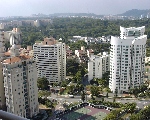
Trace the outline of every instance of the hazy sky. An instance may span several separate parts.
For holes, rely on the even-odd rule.
[[[60,13],[86,13],[105,14],[117,14],[122,13],[128,10],[133,9],[150,9],[150,0],[0,0],[0,6],[1,4],[0,11],[0,17],[7,16],[28,16],[28,15],[41,13],[45,14]]]

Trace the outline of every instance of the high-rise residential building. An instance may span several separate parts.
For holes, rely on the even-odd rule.
[[[2,69],[3,71],[2,63],[0,62],[0,109],[6,110],[5,109],[5,95],[4,90],[5,92],[4,87],[4,83],[3,74]],[[5,48],[4,43],[5,45],[3,37],[3,32],[0,32],[0,61],[1,61],[5,59],[5,50],[6,52]]]
[[[4,85],[5,90],[6,104],[7,112],[9,112],[23,117],[30,118],[37,114],[39,112],[38,105],[38,99],[37,80],[37,73],[36,64],[34,60],[28,56],[24,55],[19,55],[19,49],[14,45],[13,44],[10,50],[11,56],[11,57],[7,59],[2,62],[3,67]]]
[[[3,73],[2,69],[3,71],[2,64],[1,62],[0,65],[0,109],[1,109],[5,110],[6,106],[5,108],[6,105],[5,96],[4,81],[3,77]]]
[[[120,27],[120,32],[121,30],[120,37],[111,37],[111,43],[110,41],[111,46],[110,53],[110,75],[109,88],[114,92],[117,90],[119,93],[126,92],[131,88],[139,87],[143,82],[144,78],[145,57],[146,55],[146,47],[147,35],[144,35],[145,30],[145,26],[141,27],[136,27],[138,28],[132,27],[128,28]]]
[[[110,68],[109,67],[109,59],[110,59],[108,54],[104,52],[103,55],[91,55],[90,59],[89,57],[88,66],[88,79],[89,81],[93,79],[94,78],[100,78],[98,79],[102,78],[103,74],[107,72],[109,72]]]
[[[62,81],[63,80],[65,80],[66,76],[66,50],[65,43],[58,42],[53,38],[45,38],[44,41],[43,41],[39,43],[35,43],[33,46],[34,59],[37,63],[37,64],[38,77],[46,77],[50,84],[51,83],[58,83]]]
[[[5,39],[5,42],[9,42],[11,46],[12,45],[15,44],[17,45],[21,45],[22,41],[22,34],[20,28],[13,28],[13,30],[11,31],[4,31],[3,34],[3,39]]]
[[[21,45],[22,41],[22,34],[20,28],[13,28],[13,29],[10,33],[9,31],[10,40],[9,38],[10,42],[10,45],[17,44],[17,45]]]

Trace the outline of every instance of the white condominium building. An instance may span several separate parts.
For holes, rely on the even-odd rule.
[[[58,83],[62,81],[63,80],[65,80],[66,76],[66,50],[65,43],[58,42],[53,38],[45,38],[44,41],[43,41],[39,43],[35,43],[33,46],[34,59],[37,63],[38,77],[46,77],[50,84],[51,83]]]
[[[94,78],[102,78],[102,75],[110,70],[109,65],[109,55],[104,52],[103,55],[100,56],[96,55],[91,55],[90,60],[88,62],[88,79],[89,81],[93,79]]]
[[[10,50],[11,52],[11,58],[7,59],[2,62],[3,66],[4,85],[5,91],[6,102],[7,112],[9,112],[23,117],[30,118],[37,114],[39,112],[38,103],[38,99],[37,80],[37,72],[35,60],[34,62],[33,59],[28,56],[24,55],[20,56],[18,50],[15,45],[13,45]]]
[[[121,30],[120,37],[111,37],[111,43],[110,41],[111,46],[110,57],[110,76],[109,87],[111,90],[111,91],[115,92],[115,90],[118,90],[119,93],[126,92],[131,88],[139,87],[143,82],[144,78],[145,57],[146,55],[146,47],[147,35],[144,35],[145,30],[145,26],[141,27],[137,27],[139,28],[132,27],[128,28],[120,27],[120,32]]]

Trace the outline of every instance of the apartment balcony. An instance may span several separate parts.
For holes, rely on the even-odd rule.
[[[28,109],[30,107],[27,105],[26,104],[25,109]]]
[[[29,94],[25,93],[24,96],[25,97]]]
[[[18,116],[14,114],[10,113],[0,110],[0,119],[5,120],[29,120],[29,119]]]

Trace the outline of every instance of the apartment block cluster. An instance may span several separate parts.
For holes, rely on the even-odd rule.
[[[89,59],[90,56],[93,55],[94,55],[94,50],[90,49],[86,49],[85,46],[81,46],[81,49],[80,50],[76,50],[73,52],[68,45],[67,47],[66,45],[66,58],[69,59],[74,59],[79,63],[87,63]]]
[[[143,27],[136,27],[138,28],[132,27],[128,28],[120,27],[120,37],[117,37],[111,36],[110,45],[111,43],[110,53],[109,55],[105,53],[106,54],[100,55],[95,55],[91,56],[88,62],[88,77],[89,81],[93,79],[94,78],[102,78],[103,73],[108,72],[110,72],[109,85],[110,90],[115,93],[116,89],[119,93],[129,92],[129,89],[132,88],[138,87],[144,83],[145,71],[145,63],[149,60],[145,61],[146,53],[146,47],[147,35],[144,35],[145,30],[145,26],[141,26]]]
[[[27,46],[27,48],[21,48],[22,39],[21,38],[22,34],[20,29],[14,27],[12,31],[0,31],[0,61],[1,59],[0,68],[0,107],[4,109],[6,105],[6,110],[11,113],[24,117],[31,118],[39,112],[38,105],[38,96],[37,81],[38,77],[46,77],[49,83],[59,83],[66,78],[66,59],[76,59],[80,63],[88,63],[88,79],[89,81],[95,78],[102,78],[104,73],[110,72],[109,85],[110,90],[114,93],[117,89],[119,93],[128,92],[129,89],[140,86],[144,81],[145,62],[146,50],[146,45],[147,37],[148,36],[144,35],[145,30],[145,26],[136,28],[132,27],[128,28],[120,27],[120,37],[111,36],[111,38],[109,41],[111,45],[110,49],[110,53],[105,52],[94,55],[94,51],[91,49],[86,49],[83,45],[80,50],[76,50],[73,52],[65,43],[59,42],[53,38],[46,38],[42,41],[35,42],[34,46]],[[9,43],[11,46],[10,48],[6,48],[5,43]]]
[[[46,77],[50,84],[51,83],[59,83],[66,78],[66,47],[65,43],[58,42],[58,41],[53,38],[45,38],[43,39],[45,40],[36,42],[33,46],[27,46],[27,48],[21,48],[21,44],[22,40],[21,38],[22,34],[19,28],[13,28],[13,30],[11,31],[5,31],[1,32],[0,37],[0,61],[1,59],[0,68],[1,70],[0,75],[0,108],[5,110],[8,112],[27,118],[31,118],[36,115],[37,115],[39,111],[38,100],[38,94],[37,81],[38,77]],[[6,50],[5,45],[6,43],[10,44],[11,47]]]
[[[0,29],[2,30],[9,27],[14,27],[18,26],[17,27],[24,26],[27,25],[25,26],[30,26],[28,25],[38,27],[42,25],[46,26],[47,25],[53,22],[52,21],[51,19],[38,19],[36,20],[15,20],[4,22],[6,21],[0,21]]]
[[[26,118],[30,118],[38,114],[39,112],[38,98],[37,81],[37,77],[36,72],[37,74],[36,62],[29,55],[21,54],[19,48],[20,50],[21,38],[21,32],[19,28],[14,28],[12,31],[0,32],[0,61],[1,59],[0,66],[1,71],[0,74],[0,108],[9,112]],[[8,52],[6,52],[5,44],[7,43],[11,45],[11,46],[8,50]]]

